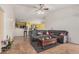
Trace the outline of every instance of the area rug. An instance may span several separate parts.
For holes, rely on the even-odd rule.
[[[38,53],[46,50],[57,46],[61,44],[53,44],[46,46],[43,48],[40,46],[39,47],[37,41],[34,41],[32,42],[31,43],[33,47],[36,51]]]

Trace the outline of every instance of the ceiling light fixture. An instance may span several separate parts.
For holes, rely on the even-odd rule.
[[[37,14],[44,14],[45,12],[41,10],[37,11]]]

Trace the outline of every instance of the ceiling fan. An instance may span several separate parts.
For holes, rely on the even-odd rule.
[[[43,14],[50,9],[48,7],[47,8],[45,4],[40,4],[37,6],[33,8],[38,8],[34,11],[37,12],[39,14]]]
[[[39,4],[39,6],[38,10],[49,10],[49,8],[44,5],[46,4]]]

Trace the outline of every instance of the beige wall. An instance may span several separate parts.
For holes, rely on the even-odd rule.
[[[79,44],[79,6],[72,6],[68,7],[65,8],[61,9],[60,9],[56,11],[51,12],[46,19],[46,23],[45,21],[46,25],[46,28],[49,29],[53,28],[55,30],[67,30],[69,33],[70,40],[71,42]]]
[[[1,40],[3,39],[4,33],[3,35],[4,31],[4,29],[3,26],[4,26],[3,23],[4,25],[3,20],[3,12],[4,11],[0,10],[0,53],[1,51]]]
[[[4,4],[6,5],[2,4],[4,5],[0,5],[4,11],[4,40],[8,39],[6,37],[7,35],[11,37],[9,38],[13,39],[14,35],[15,27],[15,17],[13,5]]]
[[[2,19],[0,19],[0,31],[1,35],[0,36],[0,40],[6,40],[8,38],[6,37],[7,35],[11,37],[12,40],[14,36],[15,27],[15,23],[14,10],[12,6],[13,5],[1,5],[0,3],[0,7],[3,9],[4,13],[4,18]],[[1,44],[0,46],[0,52],[1,50]],[[1,14],[0,17],[1,18],[2,18]],[[2,28],[1,29],[1,27],[2,27]]]

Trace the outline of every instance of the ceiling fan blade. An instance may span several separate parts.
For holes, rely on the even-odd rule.
[[[42,8],[45,10],[49,10],[49,8]]]
[[[41,10],[44,6],[44,4],[40,4],[40,8]]]
[[[31,7],[38,9],[35,11],[41,10],[45,10],[43,9],[44,5],[45,4],[39,4]]]

